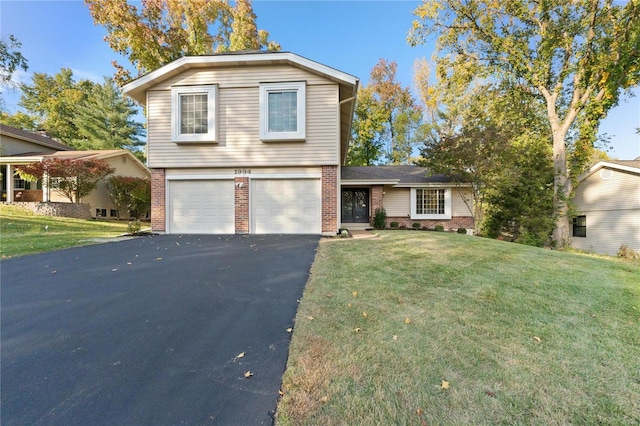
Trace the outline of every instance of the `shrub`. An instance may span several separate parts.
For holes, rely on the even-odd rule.
[[[640,258],[640,252],[635,251],[631,248],[625,243],[620,248],[617,253],[618,257],[628,259],[636,259]]]
[[[435,231],[440,232],[444,232],[444,226],[442,225],[436,225],[435,227]]]
[[[396,221],[392,221],[394,222],[390,222],[390,227],[393,228],[397,228],[399,227],[399,223]]]
[[[416,222],[412,224],[413,229],[419,230],[421,228],[421,224],[417,222]]]
[[[383,208],[377,208],[374,213],[373,226],[376,229],[384,229],[386,226],[386,210]]]
[[[128,224],[128,233],[131,235],[137,235],[141,229],[141,225],[140,221],[136,220],[134,221],[129,221]]]
[[[466,234],[467,232],[466,228],[461,227],[457,229],[457,233],[460,234]]]

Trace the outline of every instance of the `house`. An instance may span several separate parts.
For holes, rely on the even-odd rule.
[[[579,177],[573,200],[576,215],[573,219],[572,234],[572,246],[581,250],[609,255],[616,255],[623,243],[635,251],[640,252],[640,158],[635,160],[625,161],[602,161],[597,163]]]
[[[28,191],[34,196],[34,201],[42,201],[42,185],[23,181],[14,172],[14,166],[39,161],[46,155],[64,151],[69,151],[73,149],[43,134],[29,132],[10,126],[0,124],[0,171],[2,175],[2,202],[13,202],[17,193]]]
[[[381,176],[359,177],[354,168],[344,168],[359,80],[354,76],[289,52],[245,52],[183,57],[131,82],[123,87],[123,92],[147,108],[147,155],[152,177],[152,203],[151,222],[153,231],[161,233],[194,233],[245,234],[293,233],[335,235],[344,224],[369,223],[377,206],[386,206],[385,198],[394,205],[391,211],[406,220],[437,220],[450,221],[462,211],[452,184],[439,177],[427,180],[414,176],[424,172],[419,170],[380,168]],[[411,219],[411,196],[434,199],[435,211],[419,209]],[[359,201],[347,207],[350,197]]]
[[[388,223],[397,222],[399,226],[412,227],[414,223],[419,223],[421,227],[432,229],[439,224],[446,229],[454,229],[463,228],[471,230],[474,226],[473,205],[473,196],[471,184],[454,182],[445,175],[431,175],[424,167],[406,166],[377,166],[341,167],[341,226],[350,229],[362,229],[369,226],[377,208],[385,208]]]
[[[65,159],[96,159],[103,160],[116,170],[114,175],[146,178],[150,178],[150,171],[128,150],[98,150],[76,151],[69,147],[48,137],[28,132],[5,125],[0,125],[2,148],[0,159],[0,165],[2,173],[2,198],[4,202],[69,202],[66,198],[54,191],[43,188],[42,182],[29,182],[22,179],[15,172],[15,166],[56,158]],[[82,203],[87,204],[92,217],[117,217],[116,208],[111,201],[106,190],[106,182],[99,183],[89,196],[82,199]],[[126,213],[120,216],[127,217]]]

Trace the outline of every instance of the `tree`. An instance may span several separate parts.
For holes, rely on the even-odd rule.
[[[22,54],[20,50],[22,44],[11,33],[8,37],[8,41],[0,40],[0,82],[4,85],[11,84],[12,78],[16,70],[21,69],[24,71],[28,71],[28,66],[27,59]]]
[[[384,142],[382,139],[386,117],[380,104],[374,99],[371,87],[360,87],[358,91],[357,99],[352,127],[352,141],[348,149],[346,164],[350,166],[367,166],[374,165],[379,162],[384,152]]]
[[[75,145],[83,149],[127,149],[135,153],[139,152],[139,148],[145,144],[138,137],[144,134],[144,126],[140,123],[133,120],[137,112],[134,102],[124,96],[111,78],[105,78],[104,84],[94,85],[83,103],[79,104],[74,112],[74,122],[80,138]]]
[[[569,202],[574,185],[575,172],[590,156],[599,123],[611,108],[617,104],[624,90],[636,86],[640,78],[640,4],[636,1],[630,1],[623,5],[615,5],[612,0],[593,0],[584,2],[517,0],[498,2],[487,0],[437,0],[424,2],[413,12],[417,17],[413,24],[408,41],[414,46],[425,42],[428,35],[438,35],[438,73],[465,71],[472,68],[476,76],[488,79],[517,81],[521,90],[535,95],[543,102],[550,127],[549,135],[552,142],[554,170],[554,202],[556,218],[553,234],[554,241],[559,247],[570,243]]]
[[[90,159],[66,159],[54,158],[32,163],[26,165],[16,166],[16,170],[22,179],[30,181],[43,180],[48,188],[53,188],[57,192],[69,199],[73,203],[80,203],[82,198],[90,194],[97,185],[100,180],[113,173],[115,169],[110,167],[108,163],[102,160]]]
[[[128,211],[131,216],[137,218],[143,217],[150,211],[151,203],[151,187],[149,178],[143,178],[120,176],[111,176],[107,182],[107,191],[111,200],[117,208],[119,218],[123,211]]]
[[[403,87],[396,79],[397,65],[395,61],[390,62],[381,58],[371,71],[369,86],[372,92],[373,99],[378,103],[384,118],[385,128],[382,134],[386,144],[386,154],[388,162],[395,164],[405,164],[409,162],[413,148],[417,139],[416,132],[419,126],[422,114],[413,97],[408,87]]]
[[[258,37],[258,49],[264,46],[276,48],[277,44],[270,44],[265,40],[268,36],[267,32],[254,31],[255,16],[248,0],[241,0],[233,10],[225,0],[195,0],[189,1],[163,0],[144,0],[140,8],[129,4],[124,0],[85,0],[95,24],[104,26],[108,34],[105,39],[113,50],[125,56],[141,75],[154,70],[183,56],[211,54],[215,52],[234,50],[237,46],[245,50],[248,46],[255,47],[255,42],[246,37]],[[115,78],[119,85],[132,79],[131,73],[118,63],[114,62],[117,71]],[[234,34],[234,47],[230,46],[230,35]],[[234,20],[240,21],[233,29],[232,24]]]
[[[258,30],[256,23],[256,16],[249,0],[237,0],[236,4],[231,13],[233,18],[228,49],[231,51],[254,50],[259,50],[265,46],[268,50],[280,50],[280,44],[268,40],[269,36],[268,32],[264,30]],[[222,51],[227,50],[223,45],[217,51]]]
[[[74,142],[82,139],[75,122],[75,116],[77,107],[85,102],[95,83],[87,80],[76,82],[73,78],[73,73],[71,69],[63,68],[60,72],[52,76],[45,73],[34,73],[31,84],[22,83],[20,87],[22,92],[19,104],[33,119],[37,124],[38,129],[44,129],[55,138],[75,147]]]

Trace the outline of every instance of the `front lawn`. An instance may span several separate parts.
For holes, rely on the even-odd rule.
[[[0,257],[4,258],[36,253],[92,243],[94,238],[115,237],[127,232],[128,226],[127,222],[84,220],[36,215],[30,211],[19,207],[7,205],[0,205]]]
[[[314,425],[383,424],[447,425],[452,424],[640,424],[640,265],[628,261],[547,250],[462,235],[431,232],[386,232],[377,240],[336,240],[321,244],[298,312],[277,415],[278,424]]]

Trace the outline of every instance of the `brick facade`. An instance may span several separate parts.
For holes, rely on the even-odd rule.
[[[235,234],[245,234],[249,233],[249,177],[235,177]]]
[[[152,232],[162,233],[166,232],[166,194],[165,169],[151,169],[151,224]]]
[[[399,226],[403,226],[407,228],[412,228],[413,223],[420,223],[422,227],[426,227],[432,231],[436,225],[442,225],[445,230],[456,230],[461,227],[470,230],[474,229],[474,218],[470,216],[453,216],[450,220],[412,219],[406,216],[399,217],[387,216],[387,228],[389,228],[391,222],[398,222]]]
[[[322,233],[325,234],[335,235],[338,230],[338,210],[339,206],[338,199],[338,190],[339,186],[338,177],[338,166],[322,166],[322,176],[321,180],[322,192]]]
[[[371,197],[370,214],[369,223],[373,226],[373,221],[376,209],[383,208],[383,185],[374,185],[370,187],[370,199]]]

